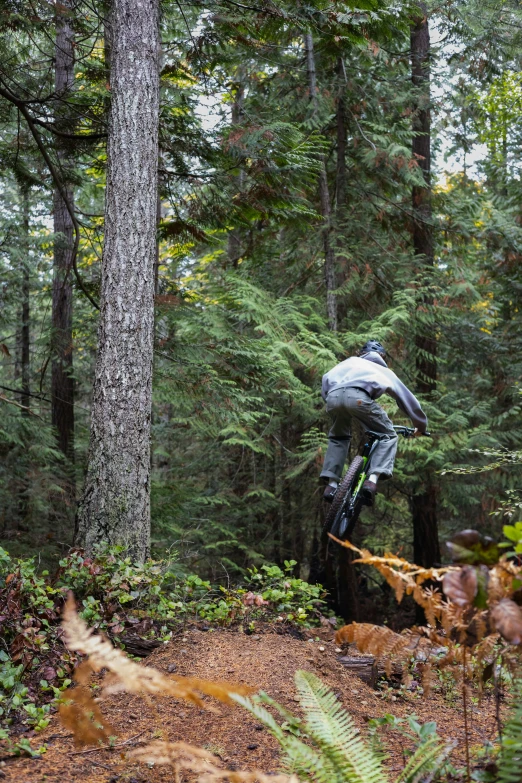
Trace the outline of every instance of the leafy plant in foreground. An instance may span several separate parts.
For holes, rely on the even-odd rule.
[[[456,535],[448,545],[454,564],[439,568],[423,568],[389,553],[379,557],[364,549],[358,549],[348,542],[342,544],[360,555],[355,562],[374,566],[394,590],[399,603],[405,595],[410,595],[424,611],[428,625],[398,634],[385,627],[363,623],[351,623],[337,632],[337,643],[356,643],[361,651],[405,662],[414,657],[423,661],[425,695],[429,692],[429,677],[434,661],[439,668],[448,668],[460,683],[470,681],[475,673],[479,681],[487,678],[487,672],[499,658],[511,673],[517,673],[520,664],[517,646],[522,642],[522,611],[521,606],[522,566],[505,556],[500,557],[499,545],[473,530],[466,530]]]
[[[522,682],[518,679],[515,684],[514,695],[511,714],[504,727],[501,742],[501,750],[499,758],[497,777],[498,783],[519,783],[522,772]]]
[[[157,741],[130,753],[131,757],[148,763],[173,765],[177,770],[188,769],[202,773],[200,781],[228,780],[233,782],[278,780],[287,783],[310,781],[314,783],[388,783],[389,779],[384,769],[382,755],[363,741],[348,712],[344,709],[331,689],[312,674],[298,671],[294,678],[304,718],[297,718],[263,692],[250,699],[248,687],[175,676],[167,676],[153,668],[137,665],[108,642],[95,634],[75,611],[74,603],[71,597],[65,607],[63,627],[66,643],[73,651],[89,656],[76,671],[75,678],[79,684],[66,693],[60,711],[62,720],[74,733],[76,742],[82,744],[96,744],[101,740],[108,740],[112,730],[106,723],[98,703],[94,702],[87,687],[89,673],[106,667],[114,678],[103,690],[102,694],[121,690],[132,693],[165,694],[195,702],[199,707],[206,707],[198,693],[210,695],[221,701],[235,701],[246,709],[273,734],[282,748],[287,775],[268,776],[258,772],[236,772],[221,769],[219,760],[202,750],[185,744]],[[414,725],[421,742],[406,764],[396,783],[415,783],[440,770],[452,746],[441,742],[431,728],[422,735],[419,725]],[[282,715],[282,724],[278,723],[267,706]]]
[[[520,645],[522,641],[522,567],[515,553],[500,556],[501,549],[492,539],[474,530],[466,530],[457,534],[447,545],[454,564],[443,568],[422,568],[390,553],[378,557],[347,542],[342,544],[360,555],[356,562],[374,566],[393,589],[399,603],[405,595],[411,595],[425,613],[428,626],[410,629],[398,634],[384,627],[366,623],[353,623],[340,629],[336,636],[337,643],[356,643],[359,650],[387,658],[389,667],[393,658],[402,660],[404,679],[409,679],[408,662],[415,658],[422,673],[424,695],[429,695],[434,665],[440,670],[448,670],[461,688],[464,720],[467,778],[471,773],[468,716],[468,707],[471,694],[470,685],[474,678],[481,688],[488,679],[495,680],[497,700],[500,693],[500,671],[505,670],[516,684],[520,677]],[[515,710],[509,724],[508,739],[502,738],[502,769],[516,769],[515,777],[501,777],[502,782],[520,780],[522,769],[522,725],[520,721],[520,692],[515,684]],[[510,541],[507,546],[518,543],[522,531],[514,526],[506,526],[505,532]],[[498,718],[498,731],[502,737],[501,726]]]
[[[384,767],[382,754],[363,740],[350,715],[342,706],[331,689],[312,673],[297,671],[295,677],[296,688],[304,718],[297,718],[263,692],[252,699],[239,696],[232,697],[267,727],[278,741],[284,754],[284,765],[288,771],[297,774],[299,780],[317,783],[387,783],[389,777]],[[429,732],[408,761],[397,779],[397,783],[414,783],[436,773],[444,763],[451,749],[450,745],[441,742],[435,734]],[[263,704],[278,711],[285,720],[281,726]],[[285,730],[287,726],[292,726],[292,731]]]

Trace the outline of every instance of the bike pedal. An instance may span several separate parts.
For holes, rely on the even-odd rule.
[[[372,507],[374,504],[374,497],[375,496],[370,493],[363,493],[365,492],[361,493],[361,503],[363,506]]]
[[[324,493],[323,494],[323,499],[328,503],[332,503],[337,491],[338,490],[330,485],[328,485],[325,489]]]

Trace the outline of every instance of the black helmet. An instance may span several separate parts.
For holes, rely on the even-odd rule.
[[[360,350],[358,355],[363,356],[368,353],[372,352],[376,352],[384,358],[386,357],[386,352],[384,348],[381,343],[375,340],[368,340]]]

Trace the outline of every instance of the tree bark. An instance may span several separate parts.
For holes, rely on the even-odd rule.
[[[231,121],[233,126],[239,126],[242,120],[243,116],[244,84],[244,69],[240,68],[237,75],[237,81],[235,85],[234,99],[232,103],[231,112]],[[242,254],[241,249],[241,232],[239,228],[234,228],[228,233],[227,250],[227,255],[234,268],[237,268],[240,259]],[[244,170],[240,168],[238,175],[234,179],[238,194],[243,189],[245,177]]]
[[[154,271],[156,248],[159,93],[159,9],[157,0],[114,0],[112,7],[111,42],[111,96],[105,217],[105,237],[102,261],[101,307],[93,397],[89,460],[85,486],[77,517],[77,540],[89,550],[100,541],[123,545],[133,557],[141,561],[148,555],[150,543],[150,447],[154,313]]]
[[[412,152],[423,174],[424,185],[414,186],[412,193],[413,223],[413,247],[421,269],[431,270],[434,265],[431,190],[430,42],[429,29],[426,5],[422,1],[418,5],[418,14],[411,28],[411,51],[412,77],[415,93]],[[428,568],[440,561],[436,507],[437,491],[430,471],[423,474],[423,489],[412,497],[411,505],[413,521],[414,562]],[[436,340],[432,329],[428,325],[419,323],[416,335],[417,356],[416,361],[417,387],[422,394],[432,394],[436,389],[437,381]],[[420,305],[422,311],[428,311],[433,305],[430,296],[424,295]]]
[[[329,328],[333,331],[338,331],[337,301],[333,292],[336,288],[335,255],[332,238],[331,203],[327,177],[326,163],[323,155],[321,161],[321,168],[319,178],[319,189],[321,214],[323,218],[323,226],[322,230],[324,254],[324,275],[326,291],[326,299]],[[306,57],[308,86],[311,104],[317,108],[317,84],[313,38],[311,34],[304,34],[304,41]]]
[[[55,186],[53,197],[54,227],[54,260],[52,302],[51,419],[57,433],[58,445],[68,461],[69,494],[74,496],[74,393],[72,315],[73,309],[73,275],[74,229],[72,219],[60,190]],[[56,104],[56,122],[61,130],[72,132],[70,119],[65,102],[74,85],[74,34],[71,19],[74,0],[65,0],[56,6],[55,78]],[[74,193],[70,181],[69,170],[71,166],[70,150],[60,143],[57,150],[58,166],[62,182],[62,189],[70,206],[74,208]]]
[[[337,161],[336,174],[336,213],[337,221],[341,220],[343,215],[346,199],[346,185],[347,181],[346,158],[347,135],[346,126],[346,111],[344,91],[345,86],[342,80],[344,72],[343,64],[341,58],[339,58],[337,68],[340,84],[336,110]]]

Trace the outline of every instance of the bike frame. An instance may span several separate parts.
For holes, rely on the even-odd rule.
[[[380,434],[370,431],[366,432],[366,441],[361,453],[363,461],[363,468],[351,496],[352,501],[357,497],[368,475],[368,468],[374,448],[380,439]],[[405,437],[412,437],[415,429],[403,426],[394,426],[395,431]],[[431,436],[427,432],[422,435]]]
[[[371,458],[376,445],[386,433],[367,431],[365,437],[365,442],[360,454],[363,464],[355,485],[352,490],[346,489],[346,494],[341,505],[330,522],[328,532],[335,530],[335,534],[344,538],[351,534],[358,518],[362,501],[360,494],[367,477],[371,472]],[[408,438],[413,437],[416,433],[415,429],[403,426],[394,426],[395,432]],[[430,433],[426,432],[422,435],[430,436]]]
[[[368,472],[367,469],[371,456],[379,437],[376,433],[368,432],[367,435],[367,439],[361,454],[363,461],[363,468],[352,494],[352,497],[356,497],[361,489],[363,484],[367,477]]]

